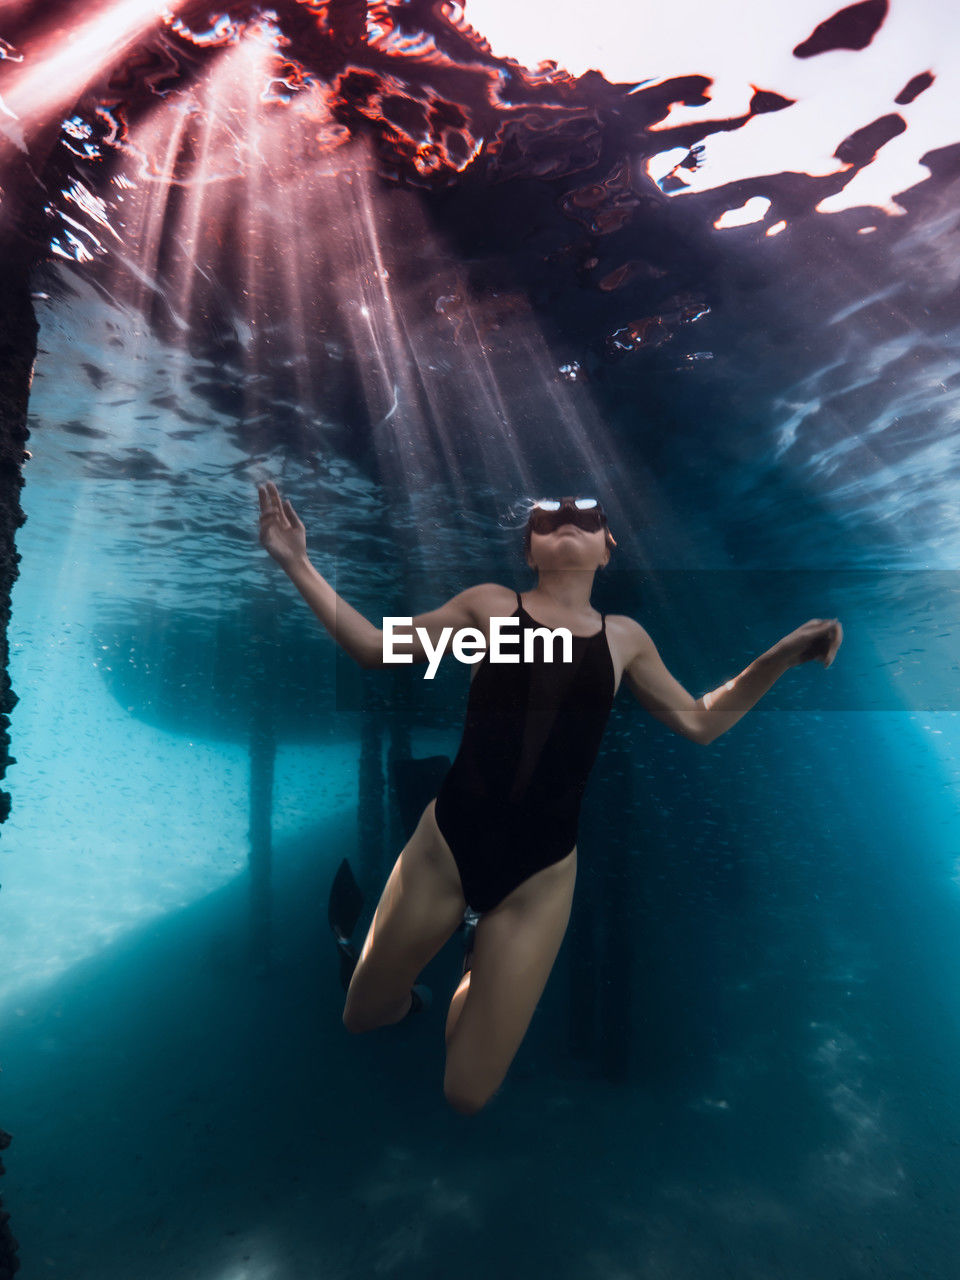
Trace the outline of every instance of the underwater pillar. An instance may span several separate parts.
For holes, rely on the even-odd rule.
[[[599,979],[600,1058],[604,1077],[611,1082],[624,1083],[630,1073],[635,990],[634,985],[635,949],[633,935],[637,927],[635,904],[635,869],[640,850],[635,849],[634,762],[629,749],[613,749],[604,762],[618,798],[610,808],[611,820],[606,830],[607,860],[600,894],[604,927]]]
[[[589,1060],[595,1056],[597,1043],[596,1011],[598,986],[596,937],[597,925],[594,901],[595,894],[582,876],[578,885],[568,938],[568,954],[570,979],[568,1041],[569,1052],[575,1059]]]
[[[27,521],[19,500],[23,484],[22,467],[26,456],[28,400],[36,355],[38,327],[31,299],[28,268],[11,261],[14,251],[0,242],[0,667],[0,779],[5,777],[7,766],[16,762],[10,755],[9,717],[18,700],[12,689],[8,671],[9,657],[8,630],[12,587],[19,574],[20,557],[15,548],[16,530]],[[4,822],[10,813],[11,799],[8,792],[0,790],[0,823]]]
[[[402,669],[393,673],[393,686],[388,715],[389,735],[388,758],[388,825],[391,849],[398,855],[409,836],[402,814],[402,800],[398,778],[398,762],[409,760],[412,752],[411,715],[411,684],[409,673]]]
[[[566,942],[569,982],[567,1045],[572,1058],[583,1061],[591,1073],[596,1070],[602,1051],[600,967],[604,936],[604,880],[608,873],[611,810],[619,802],[606,776],[608,752],[604,746],[587,790],[582,808],[578,844],[578,871],[571,916]]]
[[[250,937],[251,953],[257,967],[269,968],[271,951],[271,875],[272,853],[272,808],[276,750],[276,736],[271,711],[259,707],[251,726],[250,749],[250,859]]]
[[[613,722],[587,791],[581,817],[576,890],[568,935],[569,1011],[567,1046],[572,1057],[589,1063],[607,1080],[623,1084],[630,1078],[635,1018],[638,933],[643,928],[637,912],[637,884],[644,839],[636,820],[636,768],[627,730]]]
[[[0,239],[0,779],[4,779],[8,767],[17,762],[10,752],[10,715],[18,701],[10,682],[8,630],[12,587],[19,574],[20,557],[15,548],[16,532],[27,520],[20,504],[20,492],[23,486],[22,466],[26,456],[28,401],[37,346],[38,326],[31,301],[29,256],[19,247]],[[19,1268],[16,1244],[0,1197],[0,1280],[9,1280]],[[11,810],[11,794],[0,789],[0,824],[6,820]],[[12,1137],[0,1129],[0,1151],[8,1147]],[[0,1161],[0,1176],[5,1171]]]
[[[358,862],[360,883],[368,885],[382,878],[384,855],[384,816],[385,783],[383,764],[383,724],[384,718],[383,695],[378,682],[365,677],[362,683],[358,793]]]
[[[255,608],[252,651],[250,667],[252,686],[249,755],[250,762],[249,789],[250,954],[256,967],[265,973],[271,963],[272,867],[272,819],[277,737],[275,717],[275,691],[270,675],[269,653],[276,653],[276,613],[272,602],[264,602]]]

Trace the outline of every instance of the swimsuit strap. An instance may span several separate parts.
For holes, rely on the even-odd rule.
[[[601,619],[601,630],[599,634],[606,635],[605,624],[606,614],[602,612]],[[521,595],[519,591],[515,591],[518,605],[521,611],[525,611],[521,599]]]

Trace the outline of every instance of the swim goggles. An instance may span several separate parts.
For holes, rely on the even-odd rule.
[[[607,517],[599,501],[591,497],[540,498],[534,505],[528,517],[528,525],[532,532],[543,534],[551,532],[564,523],[571,523],[588,532],[598,531],[607,524]]]

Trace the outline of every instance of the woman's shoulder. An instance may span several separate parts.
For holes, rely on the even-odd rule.
[[[641,642],[648,634],[643,626],[635,619],[626,615],[618,614],[605,614],[606,628],[622,635],[624,639],[637,643]]]
[[[624,669],[636,658],[643,654],[649,654],[654,648],[652,639],[647,631],[639,621],[626,615],[616,614],[606,614],[606,629],[609,638],[618,645],[623,657]]]
[[[473,603],[482,611],[488,611],[490,616],[511,613],[516,610],[517,590],[494,582],[485,582],[474,586],[469,589]]]

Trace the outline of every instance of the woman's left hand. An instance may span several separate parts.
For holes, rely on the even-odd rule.
[[[774,647],[776,652],[786,658],[789,666],[795,666],[811,660],[821,661],[825,667],[830,667],[843,638],[842,626],[837,618],[827,620],[821,619],[811,619],[779,641]]]

